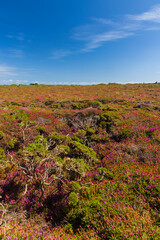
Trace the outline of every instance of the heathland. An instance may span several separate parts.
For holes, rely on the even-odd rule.
[[[125,240],[129,239],[134,240],[160,239],[160,110],[160,83],[154,84],[101,84],[89,86],[69,85],[60,85],[54,86],[33,84],[29,86],[21,85],[0,85],[0,239],[39,239],[43,240],[54,239],[84,239],[97,240],[104,239]]]

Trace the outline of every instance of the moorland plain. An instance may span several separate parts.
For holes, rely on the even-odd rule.
[[[128,84],[124,85],[111,83],[87,86],[73,85],[43,85],[33,84],[29,86],[21,85],[0,85],[0,92],[0,216],[0,239],[88,239],[92,240],[99,239],[160,239],[160,217],[159,213],[160,203],[160,84]]]

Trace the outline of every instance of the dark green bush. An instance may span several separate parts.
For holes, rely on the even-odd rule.
[[[4,159],[5,155],[4,149],[0,148],[0,160]]]
[[[60,134],[56,132],[53,132],[48,136],[47,141],[48,139],[49,150],[51,150],[57,145],[62,143],[66,140],[66,136]]]
[[[45,133],[45,126],[39,126],[35,129],[41,134]]]
[[[72,103],[71,105],[71,109],[79,109],[79,111],[82,107],[81,103]]]
[[[113,139],[118,142],[120,142],[120,141],[128,138],[132,136],[132,129],[131,129],[128,127],[122,129],[112,128],[113,133],[112,131],[112,139]]]
[[[83,199],[78,202],[78,205],[74,205],[76,206],[72,208],[67,217],[68,222],[72,224],[73,228],[74,229],[75,229],[81,226],[85,228],[88,224],[90,227],[94,227],[93,222],[97,223],[98,219],[102,214],[102,205],[99,200],[100,199],[89,200],[91,201]]]
[[[53,103],[49,106],[52,108],[59,109],[61,108],[61,104],[59,103]]]
[[[5,161],[5,153],[3,149],[1,147],[0,149],[0,164],[4,165],[8,162]]]
[[[83,157],[86,161],[86,163],[91,163],[92,161],[92,163],[96,162],[97,158],[96,159],[96,154],[92,148],[87,147],[84,145],[76,141],[70,140],[69,142],[69,146],[71,150],[70,151],[70,156],[73,157],[81,157],[79,158]]]
[[[107,132],[110,132],[111,130],[111,126],[117,125],[116,124],[121,122],[121,118],[118,114],[110,112],[106,112],[108,113],[104,113],[100,115],[100,118],[98,126],[103,129],[106,129]]]

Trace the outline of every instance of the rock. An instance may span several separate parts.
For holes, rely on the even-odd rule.
[[[39,117],[36,121],[37,123],[42,124],[49,124],[53,121],[52,120],[47,118]]]
[[[142,108],[140,109],[148,107],[153,107],[153,105],[149,103],[138,103],[137,105],[132,108]]]

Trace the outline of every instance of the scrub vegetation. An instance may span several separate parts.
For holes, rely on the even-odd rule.
[[[0,86],[0,239],[37,239],[41,240],[56,239],[66,239],[115,240],[160,239],[160,110],[160,84],[129,84],[125,85],[115,84],[103,84],[88,86],[64,85],[52,86],[32,84],[30,86],[20,85]]]

